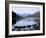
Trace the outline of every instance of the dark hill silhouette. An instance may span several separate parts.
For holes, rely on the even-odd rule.
[[[20,16],[14,12],[12,10],[12,26],[14,24],[21,19],[22,19],[22,16]]]
[[[16,12],[15,14],[12,10],[12,26],[15,22],[16,24]]]

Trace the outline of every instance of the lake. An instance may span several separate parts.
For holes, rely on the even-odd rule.
[[[28,17],[30,18],[25,18],[17,22],[15,22],[17,23],[13,25],[13,30],[15,26],[28,26],[29,25],[34,26],[32,25],[40,23],[40,18],[32,18]],[[31,27],[30,29],[34,29],[35,28]],[[28,27],[27,29],[29,30]],[[25,29],[26,29],[26,28],[25,27]],[[22,29],[21,28],[21,30],[22,30]]]

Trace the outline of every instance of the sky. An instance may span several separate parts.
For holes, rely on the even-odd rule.
[[[38,11],[40,11],[40,8],[38,7],[17,7],[13,6],[12,8],[12,12],[13,11],[17,14],[33,14]]]

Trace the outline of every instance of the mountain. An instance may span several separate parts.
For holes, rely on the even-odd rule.
[[[23,19],[23,17],[19,15],[12,11],[12,26],[14,24],[21,19]]]
[[[15,22],[16,24],[16,15],[12,10],[12,26]]]
[[[33,17],[40,18],[40,12],[38,11],[32,15],[30,14],[27,16],[25,17]]]
[[[22,19],[23,19],[23,17],[17,14],[16,15],[16,21],[18,21]]]
[[[33,17],[37,17],[40,18],[40,12],[38,10],[34,15],[33,13]]]

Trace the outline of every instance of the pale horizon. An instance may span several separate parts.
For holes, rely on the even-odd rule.
[[[17,14],[21,14],[19,15],[24,14],[33,14],[38,11],[40,11],[40,8],[38,7],[12,7],[12,11],[16,13]]]

